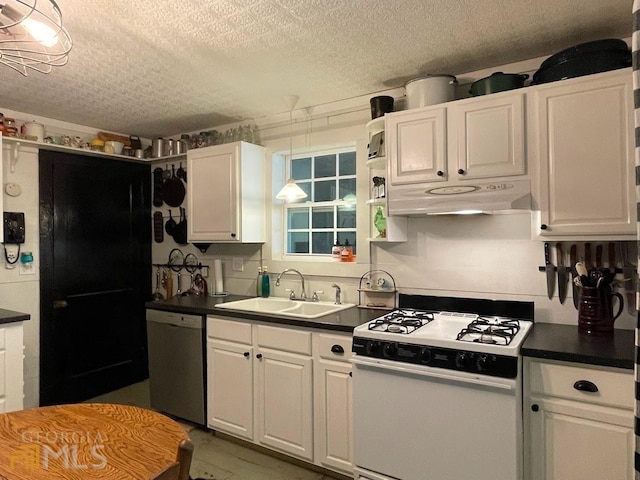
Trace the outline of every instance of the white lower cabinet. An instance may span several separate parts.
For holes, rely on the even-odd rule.
[[[352,334],[342,334],[314,333],[314,351],[317,359],[314,370],[315,382],[314,386],[316,407],[315,411],[316,421],[315,425],[316,455],[317,462],[324,467],[336,470],[348,475],[353,473],[352,402],[351,353]]]
[[[207,324],[207,427],[212,428],[321,466],[347,474],[352,474],[351,399],[350,363],[351,335],[330,335],[295,327],[280,327],[238,319],[208,316]]]
[[[23,368],[24,351],[23,340],[23,326],[21,322],[0,325],[0,413],[14,411],[23,409],[24,391]]]
[[[634,415],[633,411],[634,387],[632,371],[563,363],[525,359],[525,460],[526,480],[632,480],[634,476]]]

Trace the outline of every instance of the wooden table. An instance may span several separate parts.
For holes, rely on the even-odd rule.
[[[178,423],[159,413],[133,406],[110,404],[75,404],[30,409],[0,414],[0,478],[14,480],[50,480],[61,479],[70,480],[81,479],[146,480],[158,474],[175,461],[179,443],[188,437],[187,433]]]

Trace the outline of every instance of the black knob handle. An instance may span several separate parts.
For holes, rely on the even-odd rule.
[[[458,169],[457,173],[461,175],[465,174],[465,170],[461,169]]]
[[[444,176],[444,172],[440,170],[439,170],[436,172],[437,176],[441,176],[440,177]]]
[[[257,359],[261,359],[263,356],[262,354],[257,354],[256,357]]]
[[[547,230],[548,228],[549,227],[545,224],[541,224],[540,229],[543,230]]]
[[[531,406],[531,410],[535,412],[538,412],[539,410],[539,406],[536,404],[534,404]]]
[[[250,353],[248,352],[244,352],[243,355],[248,358],[250,355]]]
[[[344,348],[340,345],[336,344],[331,347],[331,352],[337,354],[344,354]]]
[[[350,378],[351,377],[353,376],[351,370],[349,373]]]
[[[586,380],[579,380],[574,383],[574,387],[576,390],[594,393],[598,392],[598,388],[593,382]]]
[[[234,238],[236,238],[236,233],[231,233],[231,237]]]

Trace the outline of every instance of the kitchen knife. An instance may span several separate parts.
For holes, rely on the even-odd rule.
[[[591,244],[589,243],[585,243],[584,262],[587,269],[588,270],[590,270],[593,266],[591,262]]]
[[[615,243],[611,242],[608,245],[608,266],[609,272],[611,272],[615,275],[616,265]]]
[[[601,245],[597,245],[596,248],[596,257],[595,266],[597,270],[601,270],[603,266],[602,259],[603,250],[603,246]]]
[[[559,241],[556,245],[557,266],[558,278],[558,290],[560,303],[563,304],[566,298],[567,292],[568,273],[568,269],[564,265],[564,257],[562,249],[562,245]]]
[[[556,277],[555,275],[554,266],[551,262],[550,257],[550,246],[548,242],[545,242],[544,245],[545,269],[547,282],[547,288],[548,298],[552,299],[554,294],[555,288],[555,281]]]
[[[576,278],[578,274],[575,268],[577,261],[577,245],[573,244],[570,248],[570,261],[572,276],[572,280]],[[574,307],[578,310],[579,302],[579,288],[573,280],[572,283],[572,290]]]

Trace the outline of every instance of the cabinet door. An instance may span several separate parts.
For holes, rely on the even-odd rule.
[[[230,144],[193,150],[189,151],[187,155],[188,186],[187,191],[188,241],[235,241],[240,240],[238,202],[238,144]]]
[[[352,427],[352,399],[351,364],[346,362],[335,362],[320,360],[316,367],[316,438],[319,443],[318,448],[318,462],[324,466],[341,471],[349,475],[353,474]]]
[[[534,115],[533,135],[530,144],[533,154],[539,158],[538,187],[534,194],[539,205],[541,230],[539,235],[606,235],[635,234],[636,224],[634,181],[632,76],[629,70],[623,70],[589,77],[558,82],[534,89],[531,96]]]
[[[532,397],[529,405],[538,411],[528,411],[530,430],[529,434],[530,470],[526,477],[530,480],[632,480],[634,476],[633,460],[634,456],[634,416],[632,411],[562,400]]]
[[[432,108],[430,109],[417,109],[385,115],[385,129],[389,162],[390,183],[394,185],[399,185],[426,182],[438,182],[447,180],[446,161],[446,108]]]
[[[258,354],[257,395],[257,435],[260,443],[307,460],[313,460],[313,437],[312,358],[285,352],[264,349]]]
[[[485,97],[453,103],[449,110],[449,133],[452,137],[449,164],[453,169],[453,158],[457,158],[457,171],[449,174],[462,179],[491,178],[525,174],[524,109],[524,94],[518,92]]]
[[[207,346],[207,423],[208,427],[241,437],[253,441],[254,384],[253,371],[253,349],[249,346],[235,343],[209,340]]]

